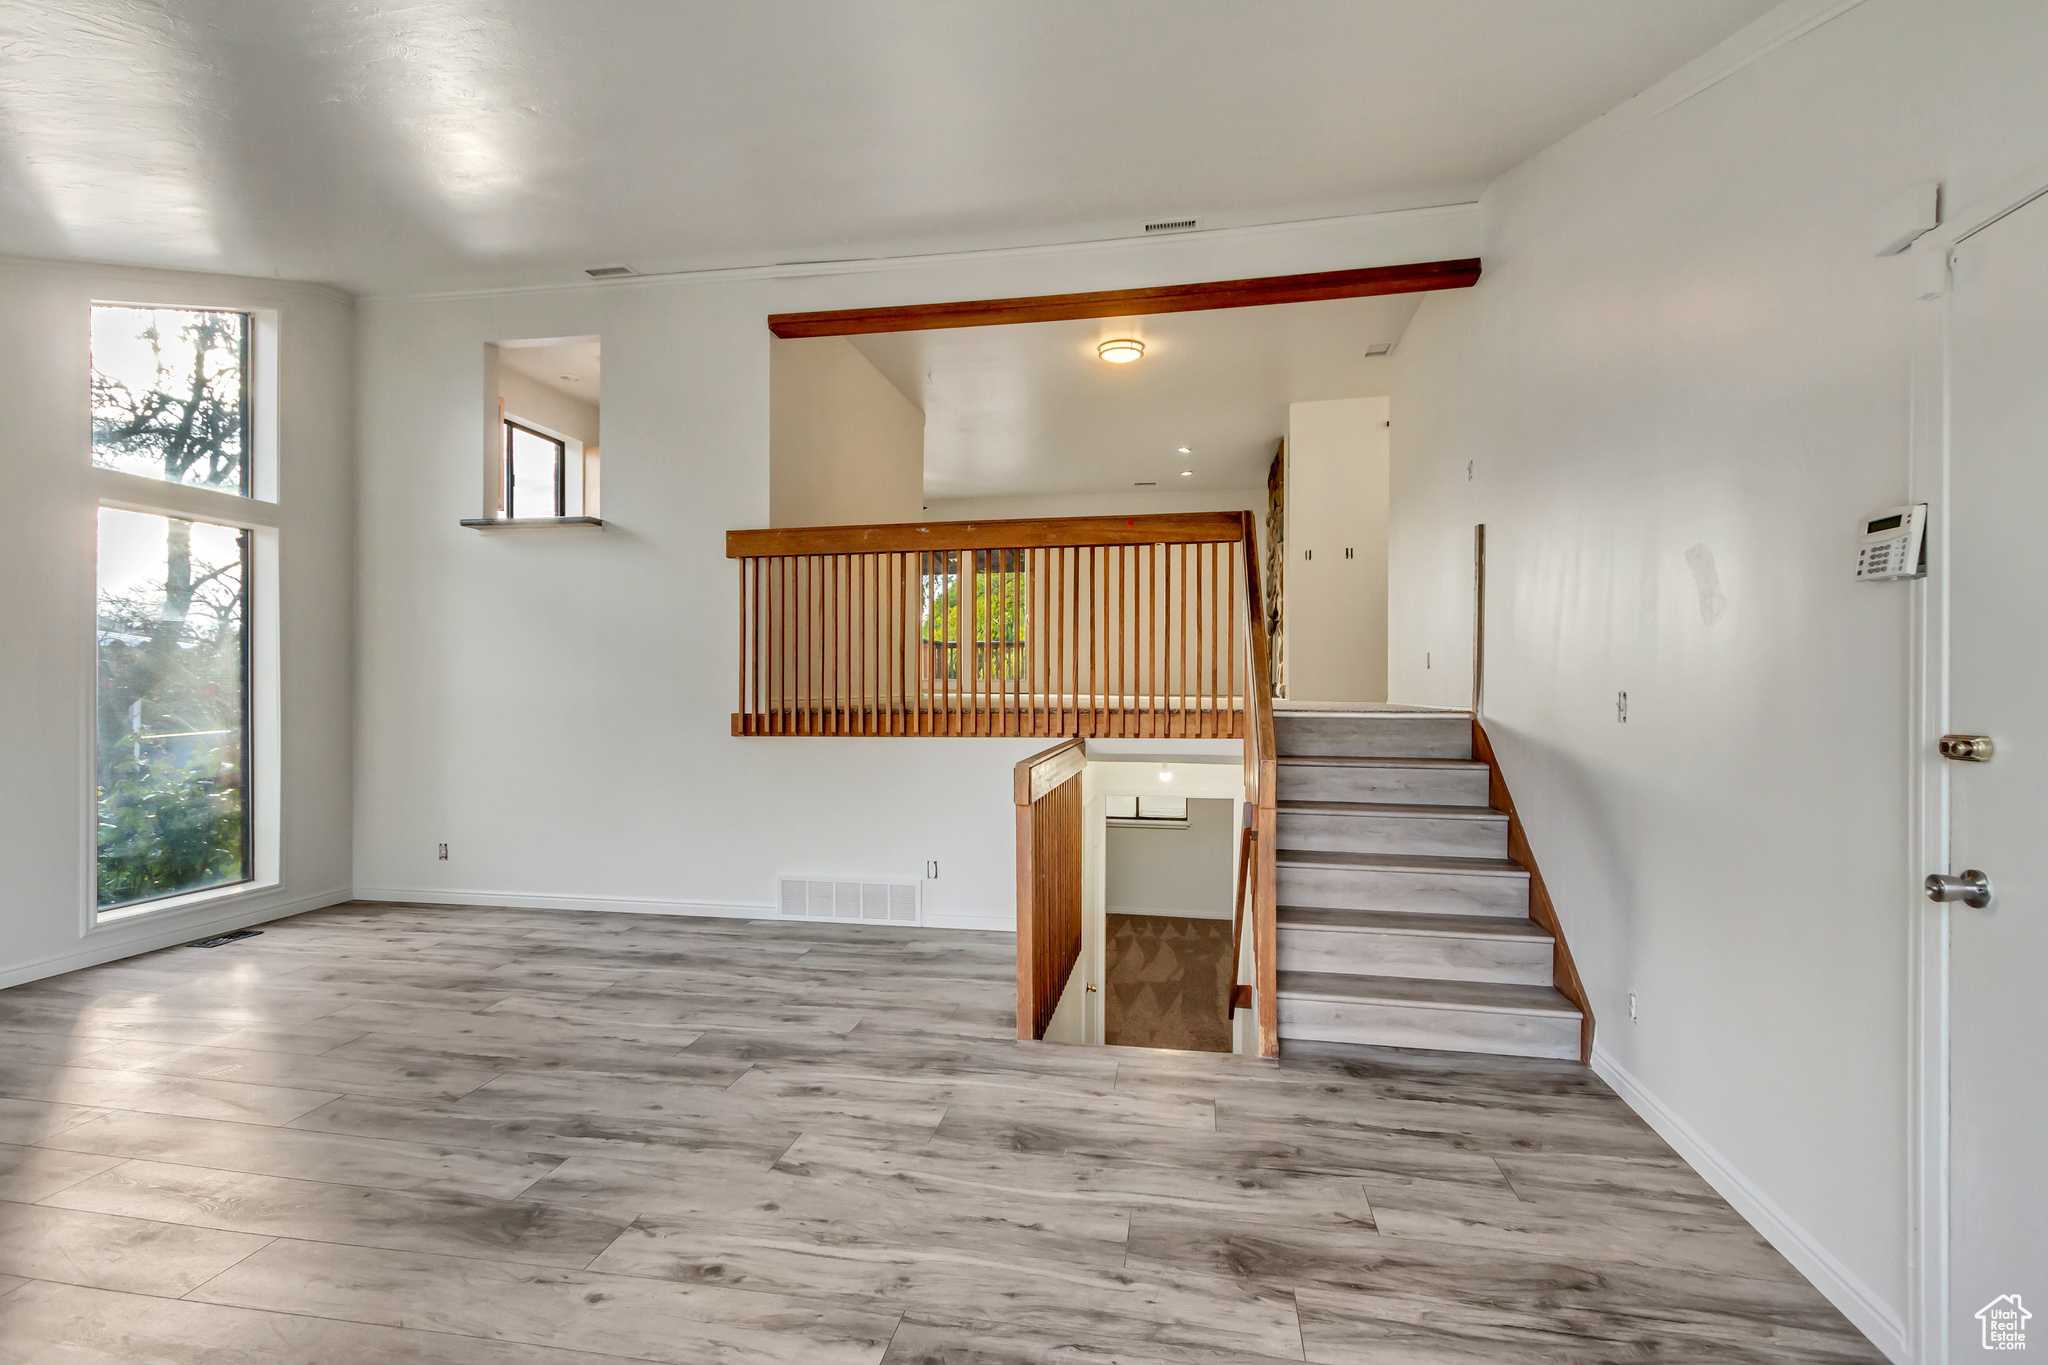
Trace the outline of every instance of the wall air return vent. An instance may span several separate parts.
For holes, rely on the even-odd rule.
[[[635,273],[631,267],[623,265],[613,265],[586,269],[586,274],[593,278],[609,278],[629,276]]]
[[[883,881],[784,876],[778,879],[780,917],[789,919],[830,920],[915,927],[921,923],[921,884],[917,881]]]
[[[1144,232],[1148,235],[1192,231],[1199,227],[1199,218],[1185,218],[1149,222],[1144,225]]]

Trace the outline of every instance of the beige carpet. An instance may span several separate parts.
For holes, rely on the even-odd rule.
[[[1153,915],[1106,915],[1107,997],[1105,1009],[1105,1041],[1109,1044],[1199,1051],[1230,1052],[1231,1030],[1227,1014],[1231,921]]]

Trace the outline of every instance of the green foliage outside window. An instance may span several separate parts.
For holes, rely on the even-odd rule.
[[[246,879],[250,874],[250,809],[247,778],[247,533],[236,528],[103,507],[100,516],[96,749],[98,904],[104,909]],[[246,488],[248,318],[231,313],[96,307],[93,318],[93,456],[96,464],[144,476],[241,492]]]

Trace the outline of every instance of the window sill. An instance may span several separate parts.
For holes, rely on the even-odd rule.
[[[482,530],[507,529],[586,527],[603,528],[604,522],[597,517],[572,517],[522,518],[494,518],[462,519],[460,523],[463,527]]]
[[[224,902],[231,902],[279,890],[282,883],[271,881],[242,881],[131,904],[102,911],[94,910],[92,929],[109,928],[142,918],[159,916],[182,910],[212,907]]]

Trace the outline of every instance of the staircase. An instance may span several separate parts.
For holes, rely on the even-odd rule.
[[[1508,858],[1508,815],[1489,806],[1489,767],[1472,759],[1472,719],[1462,712],[1280,712],[1274,717],[1277,746],[1278,1023],[1280,1038],[1572,1059],[1580,1057],[1580,1011],[1552,985],[1553,938],[1529,919],[1529,873]]]

